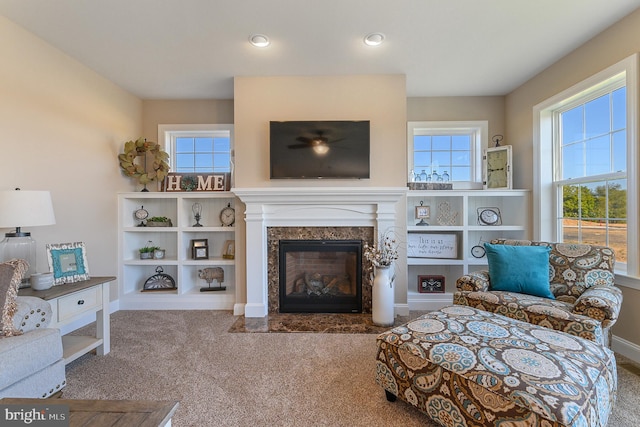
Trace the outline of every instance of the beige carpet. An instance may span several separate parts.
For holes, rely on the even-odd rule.
[[[403,402],[387,403],[384,393],[374,380],[375,334],[287,333],[229,333],[229,329],[237,319],[230,312],[210,311],[118,311],[112,317],[112,352],[103,358],[90,354],[82,357],[67,367],[67,384],[63,398],[102,399],[176,400],[181,403],[173,420],[174,426],[423,426],[432,426],[427,417]],[[635,427],[640,425],[640,380],[638,367],[621,358],[619,366],[619,391],[618,400],[609,423],[609,427]]]

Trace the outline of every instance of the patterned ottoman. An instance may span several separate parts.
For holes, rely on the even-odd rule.
[[[393,401],[398,397],[421,410],[436,422],[446,426],[590,426],[605,426],[616,398],[617,378],[615,358],[611,351],[589,340],[469,307],[449,306],[378,335],[376,382],[386,390],[387,399]]]

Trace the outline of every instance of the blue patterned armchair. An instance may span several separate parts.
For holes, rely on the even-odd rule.
[[[496,244],[523,246],[547,246],[551,248],[549,255],[549,269],[550,289],[556,299],[543,298],[514,292],[491,290],[491,279],[488,271],[479,271],[470,273],[457,279],[454,304],[470,306],[483,310],[501,314],[515,319],[561,331],[609,346],[610,328],[618,318],[622,302],[622,292],[614,285],[614,273],[615,253],[610,247],[583,244],[537,242],[525,240],[494,239],[491,243]]]

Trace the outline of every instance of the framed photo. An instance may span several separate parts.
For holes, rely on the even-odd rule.
[[[441,275],[418,275],[418,292],[423,293],[445,293],[445,277]]]
[[[430,217],[430,206],[428,205],[422,205],[418,206],[415,206],[415,218],[418,219],[429,219]]]
[[[53,277],[54,285],[58,285],[68,283],[73,283],[90,279],[86,253],[85,245],[82,241],[73,243],[53,244],[47,244],[46,247],[49,269],[53,272]]]
[[[234,259],[235,257],[235,241],[233,240],[228,240],[224,242],[222,258],[227,259]]]
[[[201,259],[209,259],[208,246],[208,239],[192,239],[191,242],[192,259],[196,260]]]

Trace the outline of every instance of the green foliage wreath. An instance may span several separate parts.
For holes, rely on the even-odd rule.
[[[124,149],[124,153],[118,155],[121,169],[126,176],[136,178],[140,184],[145,185],[152,181],[156,180],[160,181],[164,179],[169,171],[169,165],[167,162],[169,155],[163,151],[158,143],[139,138],[135,141],[126,141]],[[146,172],[145,163],[146,165],[147,154],[153,155],[152,170]],[[139,156],[144,156],[140,164],[136,164],[135,159]]]

